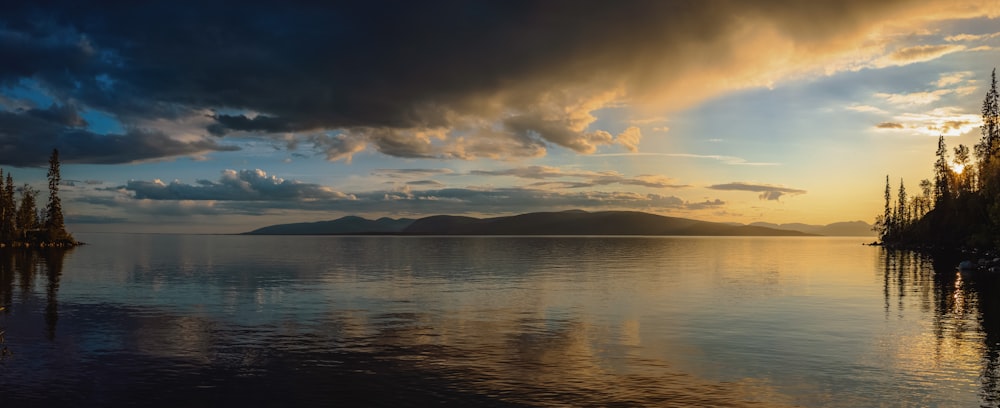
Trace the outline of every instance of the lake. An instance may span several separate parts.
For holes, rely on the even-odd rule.
[[[318,237],[78,234],[88,245],[66,251],[0,252],[0,323],[11,355],[0,358],[0,400],[3,406],[597,406],[924,406],[967,407],[1000,404],[1000,301],[997,277],[956,273],[957,260],[936,260],[914,253],[860,245],[868,238],[618,237]]]

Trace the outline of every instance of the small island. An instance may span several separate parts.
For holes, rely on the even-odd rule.
[[[873,227],[879,238],[878,244],[889,247],[930,251],[962,251],[994,256],[1000,244],[1000,121],[996,73],[995,68],[982,107],[981,140],[972,148],[960,144],[950,153],[943,136],[939,136],[933,170],[933,180],[925,179],[921,181],[919,194],[908,196],[904,181],[900,180],[895,202],[893,202],[892,186],[888,175],[884,193],[885,211],[877,216]]]
[[[57,149],[53,149],[49,160],[48,179],[48,200],[44,209],[38,209],[37,203],[39,191],[26,184],[17,189],[11,173],[7,171],[5,179],[0,168],[0,248],[31,248],[70,247],[81,245],[65,228],[60,198],[58,193],[61,180],[60,171],[59,154]],[[15,192],[20,193],[16,197]]]

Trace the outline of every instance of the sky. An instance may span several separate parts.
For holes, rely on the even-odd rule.
[[[710,221],[826,224],[854,220],[870,222],[881,209],[886,175],[915,193],[921,178],[930,178],[939,134],[951,147],[978,142],[981,106],[993,68],[1000,63],[1000,1],[936,1],[551,1],[131,2],[47,1],[0,2],[0,166],[18,182],[45,191],[47,159],[54,147],[61,153],[62,203],[70,232],[242,232],[277,223],[327,220],[345,216],[412,218],[440,214],[495,216],[537,211],[586,210],[631,210]]]

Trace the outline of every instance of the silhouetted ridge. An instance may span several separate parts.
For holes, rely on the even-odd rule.
[[[873,236],[874,232],[871,225],[863,221],[851,221],[847,222],[840,222],[823,225],[814,225],[799,223],[776,224],[763,222],[756,222],[749,225],[753,226],[757,226],[775,229],[790,230],[826,236]]]
[[[421,235],[657,235],[716,236],[796,236],[813,235],[808,233],[757,226],[737,225],[709,222],[630,211],[616,211],[588,212],[580,210],[557,212],[540,212],[489,218],[444,215],[430,216],[416,220],[404,219],[380,218],[374,221],[355,216],[349,216],[330,221],[273,225],[245,233],[256,235],[295,235],[382,234]]]
[[[468,234],[463,231],[472,230],[474,224],[481,224],[487,220],[470,217],[441,215],[418,219],[402,230],[403,233],[410,234]]]
[[[246,233],[256,235],[317,235],[399,233],[413,222],[413,219],[394,219],[385,217],[374,220],[370,220],[355,216],[347,216],[335,220],[303,223],[282,224],[265,227]]]
[[[797,236],[810,235],[801,232],[780,230],[751,226],[737,226],[630,211],[616,211],[594,212],[570,211],[572,212],[543,212],[482,219],[453,216],[436,216],[424,218],[415,221],[402,231],[404,234],[427,235],[645,235],[772,236]]]

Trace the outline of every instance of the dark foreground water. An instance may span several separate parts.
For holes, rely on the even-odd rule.
[[[0,358],[0,407],[87,406],[693,406],[921,406],[964,407],[1000,404],[1000,279],[955,273],[954,263],[860,245],[862,238],[362,237],[284,237],[79,234],[89,245],[68,252],[0,253],[0,324],[13,355]]]

